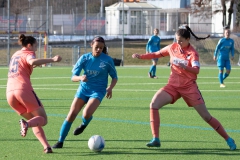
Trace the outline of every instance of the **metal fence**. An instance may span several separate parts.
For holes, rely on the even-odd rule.
[[[106,34],[106,25],[108,25],[105,15],[101,15],[100,13],[93,13],[86,15],[85,14],[73,11],[69,14],[54,14],[53,8],[49,5],[48,12],[45,6],[34,6],[33,3],[29,10],[23,10],[18,14],[11,10],[9,19],[10,25],[10,31],[16,32],[25,31],[37,32],[38,31],[48,31],[48,50],[47,57],[54,55],[59,54],[65,57],[64,61],[53,65],[73,65],[76,61],[77,53],[80,52],[80,54],[91,51],[90,47],[90,43],[94,36],[99,35],[103,36],[108,42],[110,52],[114,58],[120,59],[124,58],[125,59],[129,58],[127,48],[132,47],[134,51],[135,46],[130,45],[124,46],[130,41],[134,41],[138,40],[142,43],[147,43],[148,38],[152,35],[154,28],[160,28],[160,37],[163,39],[173,39],[175,31],[177,30],[179,25],[183,23],[180,19],[181,15],[180,13],[173,13],[168,16],[171,16],[171,29],[167,28],[166,21],[166,16],[164,13],[159,15],[149,14],[145,15],[140,19],[136,19],[133,15],[131,18],[130,23],[130,34]],[[0,8],[0,42],[1,40],[0,49],[0,64],[4,66],[8,65],[7,50],[7,43],[8,38],[7,34],[8,26],[8,21],[7,10],[4,8]],[[212,54],[218,39],[214,39],[198,42],[192,42],[193,45],[201,52]],[[196,34],[206,36],[209,32],[211,24],[209,23],[190,23],[189,25]],[[29,34],[37,38],[39,43],[39,48],[36,54],[39,58],[43,58],[44,44],[43,36],[38,33],[32,33],[34,34]],[[10,55],[12,55],[16,50],[20,48],[16,43],[18,36],[17,34],[10,34]],[[235,43],[236,53],[239,53],[239,37],[233,36]],[[118,25],[113,25],[111,30],[121,30]],[[141,45],[141,53],[145,52],[145,45]],[[214,62],[205,60],[204,64],[214,64]],[[125,39],[124,45],[121,39]],[[123,45],[125,49],[121,49]],[[132,65],[126,63],[124,65]],[[55,47],[60,45],[62,47]],[[86,27],[84,26],[86,21]],[[212,36],[216,36],[213,33]]]

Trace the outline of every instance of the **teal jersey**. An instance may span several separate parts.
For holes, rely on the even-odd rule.
[[[80,82],[80,86],[78,87],[82,87],[88,90],[97,91],[106,91],[106,90],[108,83],[108,78],[109,74],[112,79],[118,79],[117,72],[112,58],[106,54],[102,53],[97,57],[92,56],[92,52],[84,54],[78,59],[72,71],[72,76],[77,75],[75,76],[79,76],[82,70],[84,71],[84,76],[85,74],[87,78],[87,82]]]
[[[221,39],[220,39],[216,47],[214,54],[215,57],[217,57],[217,60],[220,61],[229,60],[230,57],[229,56],[230,51],[233,58],[234,54],[234,40],[230,38],[223,38]]]
[[[155,36],[152,36],[151,39],[150,37],[146,46],[146,52],[151,52],[149,53],[155,52],[160,50],[160,45],[161,39],[157,36],[153,35]]]

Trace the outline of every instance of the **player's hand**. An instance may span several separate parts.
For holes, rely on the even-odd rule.
[[[232,55],[231,60],[234,60],[234,57]]]
[[[111,88],[107,88],[106,91],[107,91],[106,98],[111,99],[112,97],[112,89]]]
[[[62,59],[62,57],[58,55],[57,55],[52,58],[54,62],[60,62]]]
[[[178,64],[182,69],[186,69],[186,65],[183,64],[185,63],[178,63]]]
[[[81,77],[81,81],[85,82],[89,81],[88,80],[86,75],[82,75]]]
[[[215,57],[214,55],[213,60],[216,61],[216,56]]]
[[[140,55],[136,53],[137,54],[133,54],[132,57],[133,58],[138,58],[139,60],[140,56]]]

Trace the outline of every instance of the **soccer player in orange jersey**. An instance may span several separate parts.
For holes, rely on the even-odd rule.
[[[164,106],[171,103],[171,104],[175,103],[181,96],[189,107],[193,107],[204,120],[221,136],[225,139],[231,150],[236,150],[236,145],[233,139],[229,137],[225,130],[219,121],[212,116],[208,111],[206,107],[205,103],[196,83],[197,77],[200,69],[199,56],[196,50],[192,46],[189,42],[191,33],[196,39],[206,39],[204,38],[198,38],[191,30],[188,26],[181,26],[175,35],[176,37],[176,43],[169,45],[158,51],[151,54],[133,54],[132,56],[133,58],[146,59],[161,58],[166,56],[170,56],[171,68],[171,72],[169,80],[167,85],[162,88],[155,93],[150,104],[150,122],[153,138],[150,142],[146,144],[149,147],[160,147],[161,143],[160,142],[159,136],[160,116],[158,110]]]
[[[35,38],[31,36],[26,36],[22,33],[19,37],[19,44],[22,45],[22,49],[13,54],[10,61],[9,66],[8,79],[7,84],[6,95],[8,103],[16,113],[28,120],[26,122],[23,118],[19,121],[21,130],[20,131],[21,136],[25,137],[27,133],[28,128],[31,127],[33,132],[44,148],[44,153],[52,153],[52,149],[46,139],[45,134],[41,126],[47,125],[47,116],[43,106],[41,102],[34,91],[30,81],[30,77],[32,73],[34,67],[39,66],[43,64],[61,61],[61,57],[58,55],[52,58],[44,59],[36,59],[35,51],[37,50],[37,42]]]

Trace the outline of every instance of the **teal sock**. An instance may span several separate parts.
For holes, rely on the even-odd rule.
[[[218,74],[220,84],[223,84],[223,73],[219,73],[219,76]]]
[[[225,73],[223,76],[223,80],[227,78],[229,75],[230,74]]]
[[[152,76],[156,76],[156,66],[153,66],[152,72]]]
[[[150,68],[149,73],[152,73],[154,65],[153,67],[153,64]]]
[[[82,124],[86,126],[89,124],[93,117],[92,115],[89,119],[85,119],[82,115]]]
[[[152,139],[155,141],[161,142],[160,141],[160,139],[156,137]]]
[[[59,140],[57,141],[61,142],[65,142],[64,141],[71,127],[72,123],[73,122],[69,122],[66,120],[65,119],[61,127]]]

